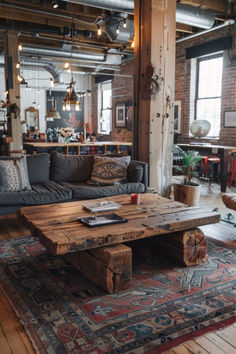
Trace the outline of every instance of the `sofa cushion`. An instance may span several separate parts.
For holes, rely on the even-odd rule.
[[[21,206],[26,205],[30,205],[45,204],[70,200],[72,197],[72,191],[68,188],[57,183],[53,181],[50,181],[45,183],[32,185],[32,190],[13,192],[0,192],[0,205],[4,206],[17,205]]]
[[[32,189],[29,182],[28,173],[26,162],[26,158],[25,156],[23,157],[4,160],[0,160],[0,192],[15,191],[28,190]]]
[[[111,185],[127,181],[127,168],[130,162],[131,156],[115,157],[112,158],[108,157],[95,156],[94,161],[92,173],[90,180],[86,182],[90,184],[103,185]]]
[[[27,158],[27,164],[29,179],[30,183],[33,184],[41,183],[50,181],[49,180],[49,167],[50,163],[49,158],[49,154],[47,153],[39,153],[41,154],[36,154],[28,155]]]
[[[138,165],[130,165],[127,170],[127,178],[128,182],[142,182],[143,178],[143,167]]]
[[[94,156],[86,155],[82,155],[77,156],[73,155],[66,155],[55,152],[51,152],[51,165],[50,169],[51,175],[51,179],[57,181],[79,182],[83,182],[87,181],[90,177],[92,169],[93,164]]]
[[[89,185],[85,183],[78,183],[74,184],[66,182],[59,182],[63,185],[71,189],[72,191],[72,197],[73,199],[82,200],[99,198],[112,196],[117,195],[135,193],[142,193],[146,190],[144,184],[140,183],[127,183],[119,184],[108,186],[101,186]]]

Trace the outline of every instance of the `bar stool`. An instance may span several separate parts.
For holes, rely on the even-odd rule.
[[[236,172],[236,158],[233,159],[233,164],[231,174],[229,185],[229,187],[231,187],[234,179],[234,176]]]
[[[220,159],[219,157],[209,156],[203,156],[203,172],[204,176],[203,178],[208,181],[211,186],[212,179],[218,180],[218,172],[220,163]]]

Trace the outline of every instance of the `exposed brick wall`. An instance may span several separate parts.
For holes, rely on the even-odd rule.
[[[221,129],[219,139],[216,140],[202,139],[203,142],[210,142],[221,145],[229,145],[236,146],[236,128],[224,128],[224,112],[228,110],[236,110],[236,52],[235,37],[236,25],[230,27],[230,34],[228,26],[223,28],[189,40],[177,44],[176,49],[176,72],[175,95],[175,100],[182,100],[182,134],[177,136],[177,142],[188,142],[193,140],[193,137],[189,137],[189,124],[190,116],[193,115],[193,108],[191,103],[190,105],[190,88],[193,89],[193,84],[191,81],[191,61],[185,59],[185,49],[192,46],[197,45],[232,34],[234,43],[233,44],[233,49],[229,51],[224,52],[223,63],[222,88],[221,119]],[[230,62],[229,55],[232,57]]]
[[[114,76],[112,83],[112,130],[111,135],[103,136],[107,140],[115,140],[119,141],[132,142],[132,131],[125,128],[116,128],[115,124],[116,104],[121,103],[125,103],[129,101],[133,102],[133,77],[128,77]],[[97,86],[93,78],[93,89],[92,112],[92,120],[93,130],[97,135]],[[134,71],[134,61],[122,65],[121,69],[120,74],[126,74],[133,75]]]

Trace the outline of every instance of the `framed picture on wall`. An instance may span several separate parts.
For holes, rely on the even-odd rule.
[[[180,134],[181,132],[181,100],[178,100],[174,102],[174,132]]]
[[[125,103],[121,104],[117,104],[116,107],[115,125],[116,128],[124,128],[126,126],[125,111]]]
[[[235,129],[236,125],[236,111],[225,111],[224,114],[224,127],[234,127]]]

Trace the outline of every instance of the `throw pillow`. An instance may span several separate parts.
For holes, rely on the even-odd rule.
[[[1,192],[10,191],[14,191],[27,190],[31,189],[31,187],[29,181],[27,167],[26,158],[24,155],[24,157],[17,159],[17,158],[6,160],[0,160],[0,190]]]
[[[123,182],[126,182],[127,178],[127,168],[130,162],[131,156],[117,157],[112,158],[106,157],[94,156],[94,161],[91,178],[86,182],[90,184],[103,185],[112,185]]]

